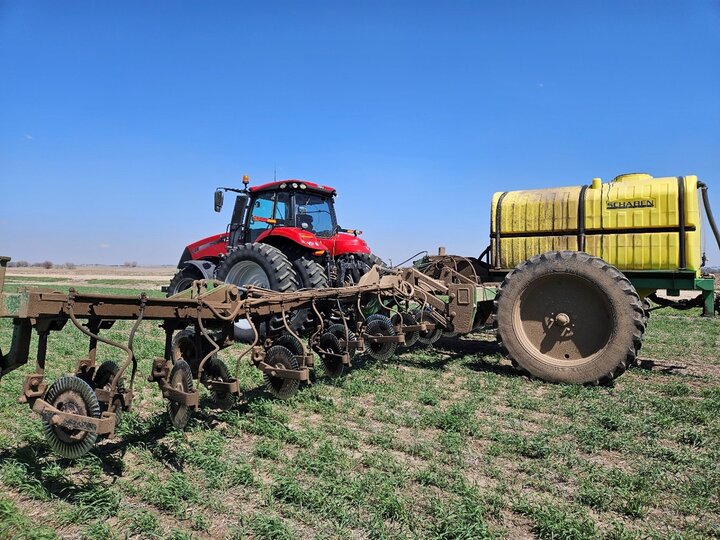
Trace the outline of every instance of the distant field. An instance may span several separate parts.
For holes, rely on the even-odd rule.
[[[162,332],[155,323],[144,323],[136,339],[136,353],[141,359],[133,413],[127,414],[116,438],[100,444],[92,454],[75,463],[50,455],[39,421],[16,399],[31,365],[5,376],[0,386],[0,538],[319,538],[545,538],[549,539],[712,538],[720,537],[720,320],[700,319],[698,310],[683,312],[654,311],[638,366],[619,378],[613,387],[591,388],[545,384],[516,374],[498,352],[491,336],[479,335],[432,350],[411,350],[387,363],[366,362],[338,380],[328,380],[320,370],[316,382],[285,402],[272,400],[261,390],[262,375],[245,362],[238,371],[244,398],[230,411],[201,410],[185,431],[174,430],[167,421],[157,387],[145,381],[152,358],[163,354]],[[62,290],[74,284],[88,290],[137,294],[141,288],[158,295],[161,282],[139,273],[137,278],[89,275],[68,281],[68,275],[9,276],[8,286],[26,286],[32,279]],[[87,342],[73,327],[50,336],[47,381],[73,369],[76,360],[86,354]],[[8,350],[12,321],[0,320],[0,347]],[[125,340],[130,326],[119,323],[106,335]],[[237,347],[220,354],[230,366],[242,349]],[[101,360],[121,358],[117,350],[100,349]]]

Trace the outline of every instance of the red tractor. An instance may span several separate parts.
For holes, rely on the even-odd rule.
[[[283,292],[306,288],[335,287],[354,283],[375,264],[382,264],[358,235],[360,231],[344,229],[338,226],[334,209],[334,199],[336,192],[333,188],[299,180],[282,180],[248,188],[248,177],[244,176],[242,189],[221,187],[215,191],[214,204],[216,213],[222,209],[225,191],[237,193],[233,214],[226,232],[205,238],[189,245],[184,250],[178,265],[178,271],[167,288],[168,296],[188,288],[195,279],[217,279],[238,285],[252,285]]]

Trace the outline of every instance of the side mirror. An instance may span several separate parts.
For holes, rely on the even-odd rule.
[[[214,193],[214,208],[215,212],[220,212],[222,208],[224,200],[224,193],[220,190],[216,190]]]

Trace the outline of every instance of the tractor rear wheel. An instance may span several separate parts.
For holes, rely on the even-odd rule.
[[[225,282],[234,284],[240,287],[250,285],[280,292],[288,292],[297,290],[298,282],[296,273],[292,265],[285,255],[278,249],[270,245],[259,243],[248,243],[237,247],[223,259],[216,269],[216,278]]]
[[[496,297],[494,315],[498,342],[509,357],[530,374],[546,381],[567,383],[594,384],[606,383],[623,373],[634,360],[642,340],[644,313],[639,296],[630,282],[621,272],[601,259],[582,252],[552,251],[527,259],[506,276]]]
[[[312,258],[307,249],[302,248],[296,245],[288,245],[283,251],[295,270],[298,280],[298,287],[302,289],[323,289],[328,287],[328,278],[322,266]],[[293,325],[299,325],[298,328],[301,334],[307,333],[313,329],[315,325],[315,314],[311,308],[303,308],[296,311],[293,316]]]
[[[280,250],[270,245],[259,243],[248,243],[237,247],[223,259],[216,269],[216,278],[225,282],[234,284],[240,287],[250,285],[280,292],[291,292],[298,289],[298,279],[292,264]],[[242,342],[251,343],[256,335],[248,323],[235,325],[235,340]],[[302,322],[288,313],[289,324],[296,330],[301,326]],[[282,328],[283,324],[280,318],[276,317],[270,322],[271,330]],[[261,340],[267,333],[267,329],[264,324],[258,330]]]

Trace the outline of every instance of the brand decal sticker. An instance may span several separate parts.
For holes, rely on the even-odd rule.
[[[607,210],[631,209],[638,208],[653,208],[655,205],[654,201],[650,199],[640,199],[642,200],[619,201],[607,201]]]

